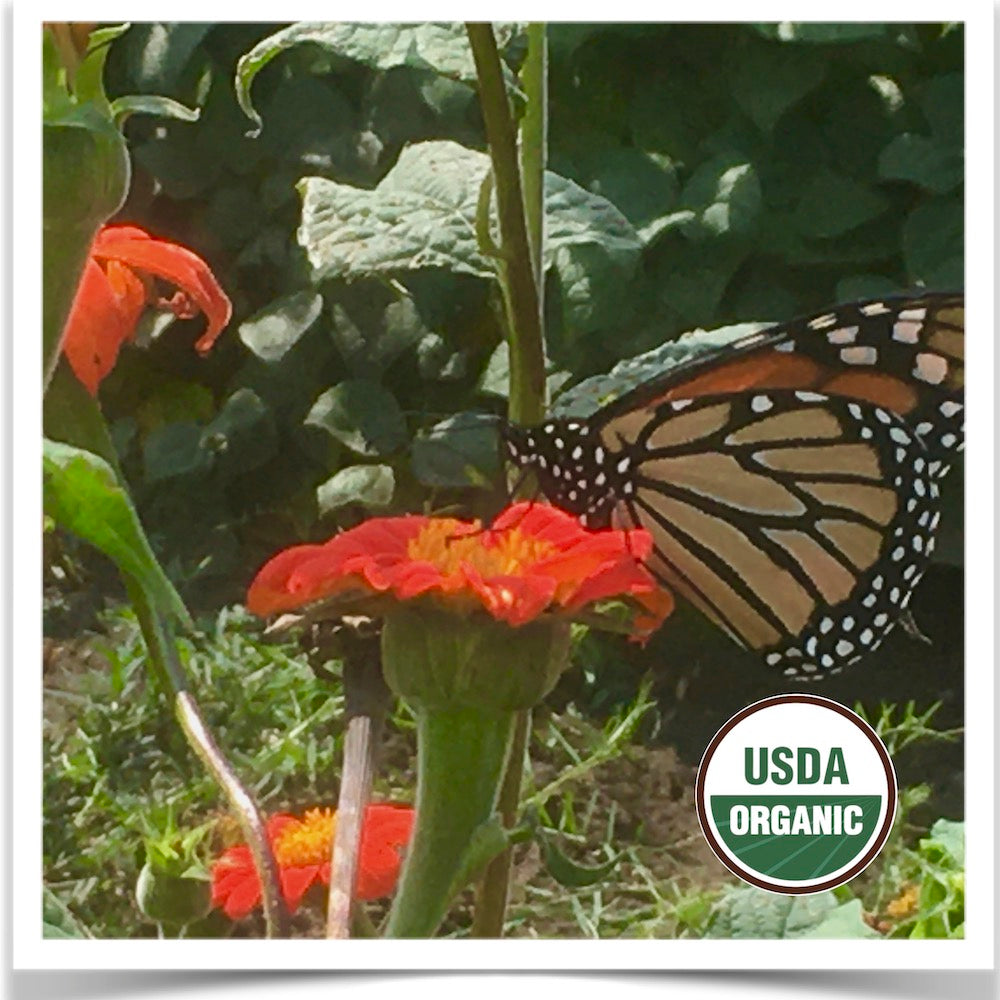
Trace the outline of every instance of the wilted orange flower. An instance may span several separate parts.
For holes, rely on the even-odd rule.
[[[294,546],[278,554],[262,568],[249,589],[247,608],[263,617],[337,595],[386,594],[403,601],[429,594],[459,612],[482,608],[495,618],[516,627],[550,610],[574,611],[592,602],[629,595],[647,610],[636,625],[651,632],[673,609],[672,597],[659,587],[640,562],[650,554],[652,541],[645,529],[588,531],[572,516],[547,504],[520,502],[507,509],[486,530],[476,521],[416,516],[374,518],[319,545]]]
[[[336,811],[326,807],[309,810],[300,818],[285,814],[274,815],[267,821],[267,833],[278,867],[283,897],[290,909],[295,910],[310,887],[318,881],[328,885],[330,880],[330,859],[336,823]],[[411,807],[372,803],[366,810],[359,853],[356,898],[363,900],[377,899],[392,894],[398,879],[403,852],[410,838],[415,814]],[[232,919],[243,918],[261,903],[261,886],[249,847],[245,843],[224,850],[212,868],[212,905],[221,908]]]
[[[207,318],[206,330],[194,345],[199,352],[207,353],[231,317],[231,303],[205,262],[186,247],[152,237],[141,229],[130,226],[105,226],[95,237],[68,318],[63,339],[63,349],[75,374],[91,393],[96,395],[99,384],[113,368],[122,344],[133,337],[139,318],[147,305],[171,310],[180,318],[191,318],[201,311]],[[177,290],[169,299],[161,298],[156,291],[154,278],[176,286]]]

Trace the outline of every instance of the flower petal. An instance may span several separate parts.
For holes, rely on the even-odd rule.
[[[76,376],[92,395],[96,396],[99,384],[113,368],[122,343],[132,336],[135,322],[130,308],[125,308],[109,278],[92,258],[86,264],[67,320],[63,340],[63,351]]]
[[[552,577],[540,575],[524,576],[494,576],[484,580],[473,567],[466,564],[462,568],[471,587],[480,597],[487,611],[497,620],[505,621],[514,626],[522,625],[532,620],[544,611],[551,601],[556,589],[556,581]]]
[[[675,601],[671,591],[658,586],[653,592],[635,595],[636,602],[642,610],[636,615],[633,624],[634,633],[633,637],[643,645],[675,609]]]
[[[412,808],[373,803],[366,810],[359,856],[359,868],[356,886],[356,898],[363,900],[377,899],[389,895],[394,891],[401,867],[403,853],[411,835],[416,813]]]
[[[207,353],[231,318],[233,306],[206,263],[191,250],[168,241],[155,239],[134,227],[104,227],[91,251],[95,259],[121,262],[133,269],[159,277],[178,287],[192,299],[206,316],[207,324],[205,331],[194,346],[201,353]]]
[[[283,896],[289,908],[293,912],[298,908],[305,893],[317,878],[320,870],[320,865],[310,865],[306,866],[285,866],[280,869],[280,877]]]
[[[586,604],[620,595],[647,593],[657,589],[657,585],[646,569],[631,557],[627,556],[614,561],[608,561],[591,570],[572,591],[563,598],[562,603],[569,609],[576,609]]]
[[[261,898],[260,884],[255,871],[252,875],[248,874],[245,880],[236,886],[225,901],[223,908],[226,915],[235,920],[246,916],[260,904]]]
[[[405,517],[373,519],[334,537],[324,544],[295,546],[277,554],[258,572],[248,592],[247,607],[256,614],[263,616],[300,607],[313,601],[354,588],[369,587],[377,592],[391,587],[391,570],[407,559],[407,542],[420,530],[427,518],[409,516]]]

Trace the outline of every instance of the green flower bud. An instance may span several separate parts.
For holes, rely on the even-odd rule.
[[[570,624],[552,617],[515,627],[480,613],[462,616],[415,602],[392,611],[386,616],[382,634],[383,668],[387,684],[398,695],[426,709],[452,710],[473,708],[496,712],[513,711],[534,706],[552,689],[566,665],[570,642]]]

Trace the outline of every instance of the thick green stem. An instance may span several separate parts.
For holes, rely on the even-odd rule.
[[[442,921],[463,874],[468,868],[467,853],[477,830],[492,819],[511,740],[514,712],[493,712],[475,708],[448,710],[418,708],[418,779],[416,809],[416,826],[385,935],[391,938],[431,937]]]
[[[466,27],[476,65],[480,100],[495,180],[501,245],[500,276],[507,312],[510,355],[510,389],[509,416],[512,421],[529,425],[542,421],[545,408],[545,360],[540,308],[526,223],[515,128],[511,115],[496,41],[490,24],[468,23]]]

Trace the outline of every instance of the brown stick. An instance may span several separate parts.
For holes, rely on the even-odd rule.
[[[345,736],[342,777],[336,817],[336,826],[331,859],[331,874],[327,918],[326,938],[346,939],[350,937],[352,903],[357,876],[363,821],[370,795],[372,780],[372,718],[364,715],[356,715],[349,720]]]

